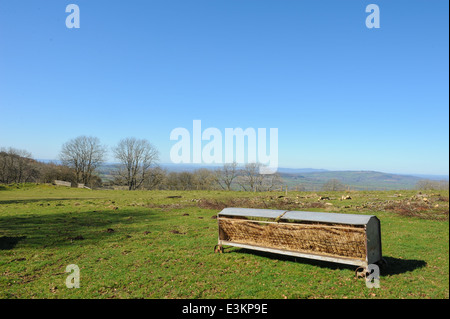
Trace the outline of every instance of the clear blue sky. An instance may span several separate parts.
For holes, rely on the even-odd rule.
[[[175,142],[169,139],[170,132],[178,126],[192,130],[193,120],[202,120],[202,127],[231,128],[279,128],[279,167],[307,167],[343,170],[374,170],[397,173],[449,174],[449,2],[440,0],[413,1],[313,0],[148,0],[144,1],[60,0],[6,1],[0,0],[0,145],[29,150],[35,158],[56,159],[63,143],[79,135],[97,136],[105,145],[113,146],[122,138],[131,136],[148,139],[160,150],[162,162],[170,162],[169,152]],[[380,7],[381,29],[369,29],[365,27],[366,5],[374,3]],[[65,27],[66,5],[76,3],[80,9],[80,29],[69,29]]]

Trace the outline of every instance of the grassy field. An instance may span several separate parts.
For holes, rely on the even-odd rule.
[[[0,191],[0,298],[253,298],[257,299],[320,298],[449,298],[449,253],[448,192],[393,191],[337,193],[310,192],[260,193],[211,191],[103,191],[62,188],[44,185],[26,185],[22,186],[1,186]],[[380,289],[368,289],[363,278],[356,279],[354,273],[355,267],[262,253],[236,248],[226,249],[224,254],[214,254],[213,249],[217,241],[217,220],[213,218],[223,208],[229,206],[369,214],[376,214],[381,221],[383,253],[389,267],[381,270]],[[80,266],[80,289],[67,289],[65,267],[70,264]],[[352,199],[340,200],[343,194],[349,195]],[[330,200],[318,200],[319,196],[327,196]]]

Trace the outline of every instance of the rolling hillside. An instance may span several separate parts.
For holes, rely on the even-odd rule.
[[[432,176],[418,176],[395,174],[373,171],[331,171],[320,169],[305,168],[301,169],[279,168],[278,172],[282,178],[282,183],[292,189],[296,188],[311,191],[319,191],[325,183],[331,179],[336,179],[349,188],[353,190],[393,190],[414,189],[418,181],[425,179],[433,179]],[[206,168],[214,170],[220,168],[220,166],[185,165],[163,164],[160,166],[168,172],[179,172],[183,171],[192,172],[200,168]],[[100,169],[100,175],[104,182],[112,179],[112,172],[117,166],[113,164],[105,164]],[[448,176],[436,176],[435,180],[448,180]]]
[[[308,190],[320,190],[323,184],[331,179],[335,179],[355,190],[385,190],[408,189],[413,189],[418,181],[424,178],[420,177],[387,173],[372,171],[327,171],[323,172],[314,172],[298,174],[280,173],[286,185],[290,187],[303,186]]]

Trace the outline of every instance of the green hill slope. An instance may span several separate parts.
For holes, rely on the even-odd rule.
[[[281,175],[286,185],[290,187],[302,186],[308,190],[319,190],[325,183],[331,179],[336,179],[352,189],[359,190],[385,190],[408,189],[413,189],[417,182],[422,178],[413,176],[393,174],[371,171],[328,171],[324,172],[316,172],[297,174],[292,174],[282,173]]]

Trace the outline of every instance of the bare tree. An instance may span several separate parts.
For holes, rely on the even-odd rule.
[[[186,171],[181,171],[183,172],[171,172],[166,176],[165,181],[164,183],[167,188],[171,190],[190,190],[195,189],[195,183],[194,174],[190,172]]]
[[[150,168],[143,183],[144,188],[149,190],[156,189],[160,188],[163,184],[165,179],[166,179],[167,172],[159,166],[155,166],[155,167]]]
[[[231,190],[233,181],[238,177],[239,173],[239,172],[236,162],[231,163],[225,163],[222,169],[219,169],[216,171],[217,175],[217,182],[223,190],[224,189],[225,189],[229,191]]]
[[[200,168],[193,172],[193,180],[194,188],[198,190],[211,190],[216,188],[217,184],[217,175],[212,170],[205,168]]]
[[[263,176],[262,183],[260,187],[261,192],[262,191],[272,191],[275,189],[279,189],[282,184],[282,180],[281,176],[277,173],[273,173],[275,174],[267,174]]]
[[[60,165],[52,162],[42,165],[40,172],[41,176],[40,177],[40,181],[44,183],[51,183],[55,180],[61,180],[75,183],[74,177],[76,175],[73,169],[69,167],[64,165]]]
[[[433,180],[426,179],[422,180],[419,180],[416,185],[416,189],[421,190],[448,190],[449,188],[449,181],[443,180]]]
[[[211,170],[205,168],[201,168],[191,172],[187,171],[175,172],[171,172],[165,175],[164,179],[161,183],[161,186],[173,190],[211,190],[215,189],[217,185],[216,178],[216,174]]]
[[[168,189],[173,190],[183,189],[180,182],[179,179],[179,174],[176,172],[169,172],[166,176],[164,183]]]
[[[246,191],[254,191],[261,190],[261,186],[263,181],[263,176],[260,172],[261,163],[247,163],[244,168],[240,170],[240,173],[236,180],[239,185]]]
[[[328,181],[322,186],[322,190],[325,191],[340,191],[345,190],[345,185],[337,179],[331,179]]]
[[[148,141],[144,139],[126,138],[119,142],[117,146],[113,150],[116,159],[120,161],[121,165],[117,172],[118,175],[123,179],[130,190],[135,190],[141,187],[142,183],[146,180],[147,176],[151,173],[151,167],[159,160],[159,153],[155,147]]]
[[[106,147],[102,146],[98,138],[90,136],[80,136],[63,144],[60,154],[60,158],[63,164],[74,169],[75,173],[75,182],[90,185],[94,173],[99,166],[105,161],[105,157],[107,152]]]
[[[25,150],[16,149],[14,148],[11,147],[7,148],[0,148],[0,183],[16,183],[33,182],[37,181],[39,173],[38,166],[37,162],[31,158],[31,153]]]
[[[190,172],[184,171],[182,172],[178,172],[177,175],[178,185],[178,189],[183,190],[191,190],[195,188],[194,183],[194,174]]]

